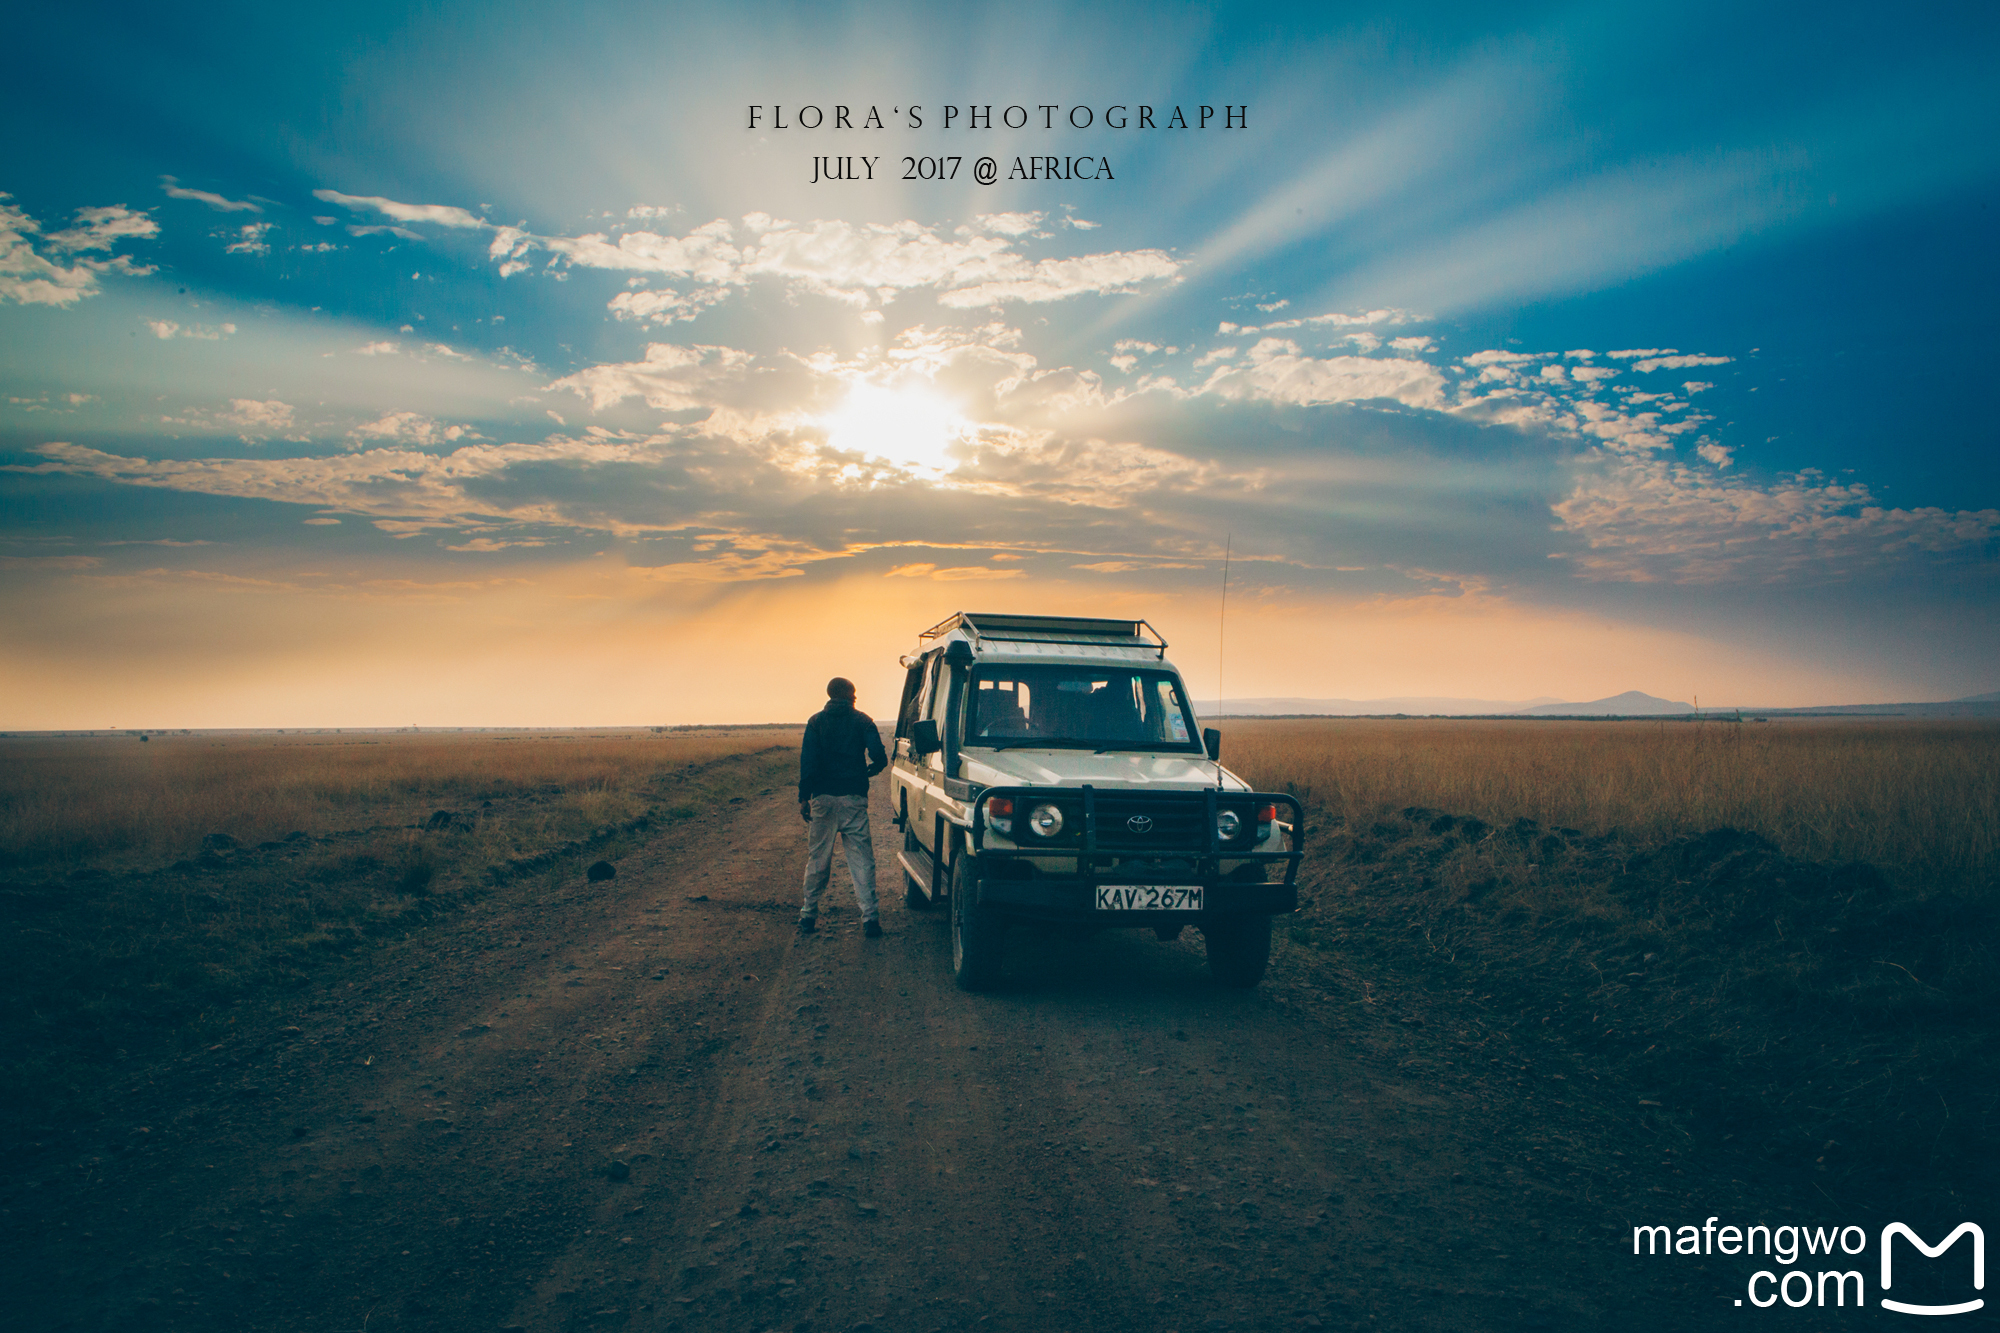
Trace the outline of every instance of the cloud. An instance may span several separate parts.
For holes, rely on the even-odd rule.
[[[1109,560],[1072,565],[1071,568],[1100,573],[1114,573],[1137,572],[1167,569],[1203,569],[1205,565],[1183,562],[1124,560]]]
[[[0,556],[0,569],[16,572],[55,572],[87,570],[101,566],[105,562],[99,557],[76,555],[43,557],[31,556]]]
[[[275,436],[302,443],[309,437],[296,432],[295,408],[279,400],[238,399],[230,399],[230,410],[219,419],[241,428],[241,437],[247,444]]]
[[[973,308],[994,306],[1011,301],[1038,303],[1061,301],[1080,295],[1135,291],[1144,283],[1170,281],[1177,276],[1181,265],[1161,250],[1142,250],[1099,254],[1069,259],[1044,259],[1031,264],[1009,265],[1009,275],[944,291],[937,300],[947,308]]]
[[[465,445],[440,456],[405,447],[374,448],[319,457],[275,458],[150,459],[117,455],[61,441],[36,447],[41,462],[0,467],[16,473],[84,475],[149,488],[305,505],[320,510],[440,524],[475,521],[488,528],[496,520],[559,521],[560,510],[537,499],[513,503],[474,499],[467,489],[516,465],[562,461],[604,463],[651,455],[645,448],[594,439],[538,445]],[[417,423],[385,420],[370,425],[408,437],[423,434]]]
[[[708,307],[725,298],[727,288],[701,288],[687,297],[671,288],[650,290],[629,290],[614,297],[608,306],[616,318],[637,320],[662,325],[692,320]]]
[[[370,356],[399,354],[400,348],[395,342],[386,340],[379,340],[365,344],[360,347],[352,349],[355,354]]]
[[[111,250],[120,240],[149,238],[158,234],[158,225],[150,216],[130,210],[121,205],[78,209],[76,224],[65,230],[49,234],[47,240],[50,247],[70,253],[91,250]]]
[[[351,438],[401,440],[424,446],[453,442],[475,434],[471,427],[462,425],[445,425],[426,415],[412,411],[389,412],[376,420],[362,425],[349,432]]]
[[[460,552],[488,553],[512,548],[533,547],[543,547],[548,545],[548,541],[537,539],[528,539],[511,541],[499,540],[487,537],[476,537],[462,544],[447,544],[445,549]]]
[[[915,563],[894,567],[885,572],[884,577],[922,578],[937,581],[971,581],[1004,579],[1024,577],[1026,571],[1018,568],[998,569],[982,566],[939,567],[933,563]]]
[[[109,259],[76,258],[66,267],[38,253],[33,238],[41,234],[40,223],[9,202],[12,196],[0,191],[0,299],[25,304],[67,306],[96,293],[98,276],[109,272],[142,277],[155,271],[151,266],[136,265],[123,254]],[[74,227],[45,236],[42,242],[52,251],[72,255],[88,250],[108,250],[123,240],[156,236],[158,228],[152,218],[118,206],[79,209]]]
[[[487,228],[491,225],[483,219],[463,209],[447,205],[424,205],[408,204],[377,196],[353,196],[329,189],[318,189],[313,192],[314,197],[339,205],[353,211],[373,210],[400,222],[426,222],[452,228],[469,229]],[[412,233],[398,232],[416,238]]]
[[[589,401],[594,410],[601,410],[628,397],[639,397],[653,408],[672,411],[716,405],[710,391],[721,382],[739,379],[752,360],[749,353],[721,346],[685,346],[653,342],[640,362],[602,364],[553,381],[548,388],[573,392]]]
[[[1563,529],[1584,539],[1589,549],[1572,560],[1578,576],[1593,580],[1703,584],[1730,582],[1826,582],[1850,578],[1918,556],[1991,566],[2000,536],[2000,510],[1952,511],[1931,507],[1908,509],[1881,507],[1864,485],[1833,483],[1808,470],[1763,486],[1690,467],[1672,458],[1597,451],[1585,459],[1572,493],[1551,507]]]
[[[992,219],[1014,215],[989,215],[980,229],[960,228],[954,240],[916,221],[859,224],[837,219],[795,223],[753,213],[736,223],[718,218],[677,237],[636,230],[613,239],[603,232],[574,237],[538,236],[512,226],[497,228],[488,252],[504,277],[527,271],[531,252],[545,250],[557,264],[622,272],[655,273],[692,282],[698,291],[667,296],[620,294],[611,307],[629,317],[682,317],[683,303],[712,304],[731,289],[761,278],[776,279],[798,289],[864,308],[889,302],[902,292],[929,288],[948,309],[982,308],[1011,302],[1048,303],[1083,295],[1125,291],[1178,278],[1181,264],[1161,250],[1111,252],[1066,258],[1031,259],[1015,251],[1013,233],[994,234]]]
[[[1388,400],[1419,408],[1443,409],[1444,376],[1433,366],[1416,360],[1346,356],[1315,358],[1303,355],[1294,341],[1267,337],[1250,349],[1247,366],[1218,368],[1197,392],[1230,400],[1258,400],[1307,406],[1370,400]]]
[[[264,255],[269,253],[269,245],[263,239],[273,224],[260,222],[245,225],[240,228],[237,240],[227,246],[225,252],[231,254],[245,254]]]
[[[1633,369],[1640,372],[1650,372],[1661,368],[1678,369],[1725,364],[1732,362],[1734,358],[1728,357],[1693,355],[1672,355],[1655,357],[1638,360],[1633,363]]]
[[[1005,212],[977,215],[970,224],[958,229],[960,234],[967,235],[983,233],[1008,236],[1019,236],[1031,234],[1042,226],[1045,216],[1039,212]]]
[[[146,320],[146,324],[156,337],[162,340],[170,340],[176,338],[210,341],[217,341],[238,331],[234,323],[224,323],[219,326],[193,325],[184,326],[174,321],[166,320]]]
[[[262,208],[254,202],[230,200],[220,194],[179,186],[174,176],[161,176],[163,190],[170,198],[203,202],[216,211],[228,212],[243,211],[261,214]]]
[[[1302,329],[1343,328],[1381,324],[1400,324],[1417,321],[1424,318],[1406,310],[1385,308],[1361,313],[1333,312],[1269,322],[1262,325],[1247,325],[1224,320],[1218,325],[1217,332],[1226,336],[1254,334],[1260,332],[1280,332]]]

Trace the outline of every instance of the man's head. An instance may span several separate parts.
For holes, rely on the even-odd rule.
[[[826,689],[829,699],[852,704],[856,698],[856,688],[852,682],[844,678],[836,677],[828,682]]]

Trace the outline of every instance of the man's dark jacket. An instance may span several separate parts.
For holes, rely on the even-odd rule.
[[[813,716],[806,725],[801,751],[799,798],[802,804],[816,795],[867,795],[869,779],[887,767],[887,758],[875,721],[846,700],[830,699],[821,712]]]

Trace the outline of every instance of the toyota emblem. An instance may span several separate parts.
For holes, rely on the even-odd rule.
[[[1144,834],[1150,832],[1153,826],[1152,818],[1142,815],[1138,815],[1129,818],[1126,822],[1129,830],[1136,834]]]

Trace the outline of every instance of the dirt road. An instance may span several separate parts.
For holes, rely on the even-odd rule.
[[[1062,943],[1014,938],[1007,987],[984,997],[951,988],[943,914],[904,910],[886,810],[876,819],[886,938],[865,940],[841,869],[817,938],[793,935],[802,828],[781,790],[737,807],[698,841],[655,839],[602,884],[576,880],[534,907],[486,904],[399,947],[337,968],[278,1020],[132,1084],[125,1107],[74,1159],[36,1158],[4,1191],[13,1294],[0,1317],[20,1328],[358,1329],[1041,1330],[1684,1326],[1730,1294],[1685,1267],[1692,1289],[1650,1285],[1616,1262],[1636,1184],[1605,1172],[1615,1147],[1586,1137],[1570,1075],[1517,1067],[1441,1001],[1385,996],[1367,976],[1309,973],[1303,951],[1281,948],[1265,986],[1245,994],[1210,982],[1195,932],[1172,944],[1133,931]]]

